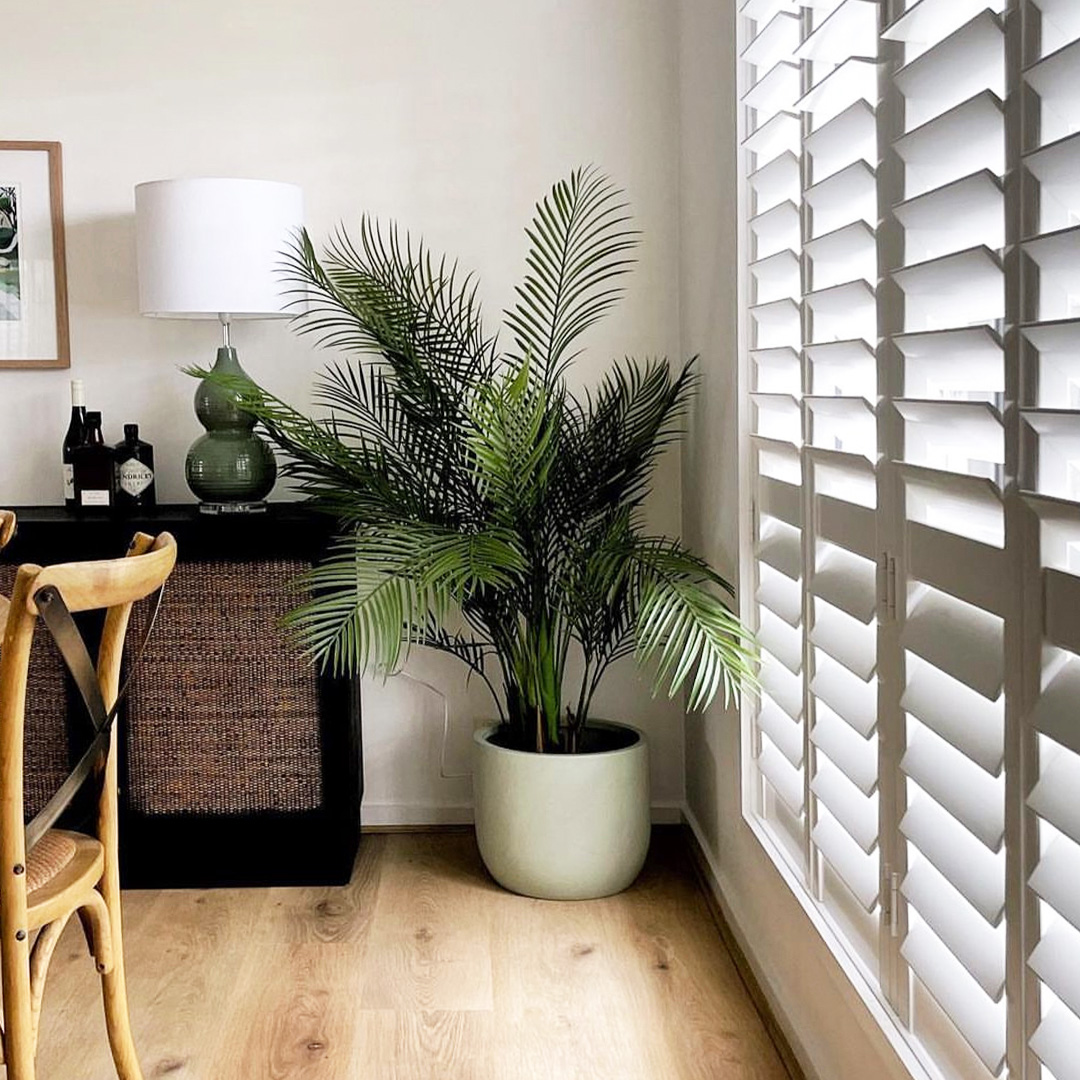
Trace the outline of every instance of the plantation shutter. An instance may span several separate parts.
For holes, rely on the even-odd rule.
[[[750,355],[752,370],[752,464],[754,495],[755,608],[752,618],[762,648],[761,695],[754,723],[754,757],[760,814],[773,826],[791,862],[802,864],[806,844],[803,571],[803,503],[801,449],[803,444],[801,350],[802,340],[802,122],[797,107],[802,94],[802,65],[796,55],[802,41],[801,7],[786,0],[750,0],[743,12],[751,27],[742,59],[748,70],[747,88],[742,100],[746,120],[744,148],[749,205],[747,226]]]
[[[787,863],[922,1061],[948,1080],[1080,1080],[1080,0],[745,0],[740,11],[747,319],[744,328],[749,396],[747,615],[762,641],[762,695],[746,705],[750,720],[748,812],[770,851]]]
[[[751,394],[755,627],[762,647],[762,692],[754,713],[754,762],[759,812],[869,969],[877,968],[879,923],[876,611],[877,594],[876,479],[876,133],[878,4],[872,0],[796,4],[782,0],[751,0],[741,9],[750,31],[742,57],[747,76],[744,105]]]
[[[891,375],[886,393],[899,419],[893,446],[898,530],[889,588],[899,630],[902,743],[899,829],[904,841],[896,867],[906,908],[900,952],[910,972],[910,1024],[915,1035],[938,1043],[939,1055],[955,1060],[963,1056],[943,1013],[991,1077],[1000,1074],[1006,1055],[1005,660],[1004,625],[1012,594],[1005,545],[1004,329],[1006,316],[1004,273],[1006,136],[1003,100],[1006,96],[1005,39],[999,4],[920,0],[884,29],[881,37],[895,46],[892,184],[881,190],[895,221],[888,271],[893,297],[884,351]]]
[[[804,310],[805,429],[804,476],[808,496],[807,579],[810,738],[809,769],[811,847],[809,872],[823,906],[869,970],[878,966],[881,873],[878,843],[877,629],[876,426],[877,139],[876,135],[878,7],[872,0],[849,0],[809,11],[805,22],[806,36],[798,54],[804,60],[807,90],[800,102],[804,126]]]
[[[1031,634],[1042,638],[1032,657],[1031,684],[1036,688],[1028,731],[1033,783],[1027,802],[1036,839],[1029,882],[1029,970],[1035,982],[1036,1018],[1029,1049],[1056,1080],[1080,1079],[1080,226],[1080,3],[1044,0],[1029,5],[1028,52],[1021,90],[1025,125],[1022,138],[1022,331],[1019,345],[1023,387],[1022,429],[1024,497],[1037,522],[1032,553],[1038,553],[1025,577],[1032,577]]]

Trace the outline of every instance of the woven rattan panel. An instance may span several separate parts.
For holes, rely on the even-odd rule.
[[[316,673],[279,629],[276,622],[298,599],[289,584],[310,565],[296,560],[242,562],[179,562],[168,584],[162,609],[128,699],[126,734],[128,753],[127,805],[144,814],[240,814],[264,811],[302,811],[320,807],[323,797],[320,752],[318,683]],[[141,641],[147,615],[145,603],[134,611],[128,639],[129,651]]]
[[[24,813],[27,821],[38,812],[66,777],[69,770],[66,675],[62,659],[47,632],[39,625],[35,633],[29,666],[25,713],[24,746]],[[16,566],[0,565],[0,593],[10,597],[16,573]]]

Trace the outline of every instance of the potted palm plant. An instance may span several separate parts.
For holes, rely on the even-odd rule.
[[[609,894],[628,886],[642,866],[649,838],[648,753],[641,732],[592,717],[594,694],[611,665],[627,656],[654,663],[654,685],[698,708],[753,681],[754,645],[728,603],[731,585],[676,539],[646,533],[641,512],[659,455],[678,440],[695,383],[691,362],[674,369],[664,360],[615,364],[591,392],[573,393],[564,378],[583,333],[615,305],[637,241],[621,192],[600,172],[582,168],[557,184],[537,206],[528,234],[527,273],[504,323],[511,343],[505,348],[484,330],[474,281],[409,237],[364,218],[355,239],[340,230],[319,255],[305,231],[287,256],[286,275],[305,302],[298,329],[350,355],[317,377],[316,398],[325,415],[310,418],[250,382],[224,379],[285,455],[284,473],[338,525],[336,543],[302,583],[310,595],[286,620],[312,658],[338,673],[395,672],[415,645],[450,653],[489,687],[497,720],[476,732],[474,764],[476,830],[482,857],[495,878],[510,889],[535,896],[574,898]]]

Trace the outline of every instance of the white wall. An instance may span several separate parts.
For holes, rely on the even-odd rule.
[[[627,302],[600,332],[580,377],[589,378],[612,356],[674,352],[677,346],[677,91],[675,18],[667,0],[194,0],[167,4],[117,0],[51,0],[13,5],[5,14],[5,53],[0,128],[5,139],[51,139],[63,142],[73,364],[70,372],[0,372],[0,432],[8,451],[0,462],[0,504],[61,502],[59,446],[66,423],[68,378],[84,379],[89,406],[104,412],[107,439],[119,439],[123,422],[136,421],[156,448],[162,501],[189,500],[182,476],[183,452],[200,430],[189,405],[194,386],[177,368],[211,358],[217,339],[212,325],[142,319],[138,316],[133,256],[133,187],[138,181],[181,175],[247,176],[296,182],[305,188],[308,223],[316,236],[365,210],[397,218],[480,274],[491,322],[509,301],[524,262],[523,226],[537,197],[576,164],[595,162],[626,186],[647,238]],[[470,782],[437,776],[442,709],[435,695],[400,680],[366,687],[367,821],[442,820],[466,815]],[[675,807],[683,796],[680,710],[649,699],[646,686],[626,670],[608,685],[602,711],[647,725],[654,741],[654,799]],[[286,398],[305,406],[312,373],[323,361],[279,323],[239,325],[235,340],[248,371]],[[448,771],[461,772],[472,719],[489,711],[477,688],[465,693],[459,671],[438,658],[416,664],[420,673],[450,693],[454,722]],[[672,461],[655,508],[660,523],[675,528],[679,513],[679,465]]]
[[[682,248],[680,290],[682,351],[702,353],[704,381],[683,460],[684,536],[733,581],[738,581],[737,336],[737,165],[734,66],[735,0],[680,0],[681,174]],[[907,1072],[742,817],[740,793],[739,717],[717,706],[703,716],[689,716],[686,723],[687,796],[689,811],[710,856],[728,913],[808,1075],[823,1080],[906,1078]]]

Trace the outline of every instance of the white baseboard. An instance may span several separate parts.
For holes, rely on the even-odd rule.
[[[438,825],[467,825],[473,823],[473,809],[471,804],[382,803],[369,803],[365,801],[361,808],[361,822],[364,827],[411,826],[420,827]]]
[[[361,810],[362,824],[366,827],[390,827],[464,825],[473,823],[473,809],[471,804],[385,803],[371,803],[364,801]],[[654,824],[668,825],[679,824],[683,821],[683,805],[680,801],[665,800],[652,803],[651,818]]]

